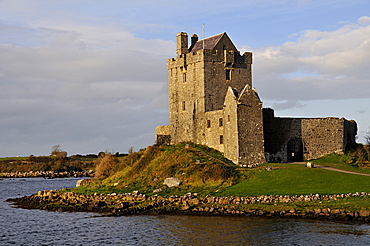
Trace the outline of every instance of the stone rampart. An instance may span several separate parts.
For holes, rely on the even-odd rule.
[[[264,109],[264,127],[265,149],[269,156],[270,162],[300,161],[318,158],[324,155],[332,153],[344,153],[347,149],[355,144],[354,136],[356,135],[357,129],[356,123],[347,120],[343,118],[325,117],[327,118],[285,118],[273,117],[273,109]]]
[[[314,209],[304,209],[294,208],[294,205],[288,209],[271,209],[269,210],[248,208],[247,204],[292,204],[298,202],[307,202],[337,200],[344,199],[350,197],[360,197],[369,199],[370,193],[362,192],[333,195],[321,195],[317,194],[288,196],[276,195],[264,195],[253,197],[211,197],[213,196],[200,197],[195,193],[191,193],[181,196],[173,196],[166,198],[157,195],[151,196],[147,196],[136,191],[128,194],[110,194],[80,195],[70,192],[61,193],[60,191],[52,191],[47,190],[40,191],[35,195],[12,199],[8,199],[8,202],[12,202],[23,208],[34,208],[51,210],[56,211],[83,211],[109,213],[116,215],[145,214],[164,214],[168,213],[183,214],[208,215],[229,215],[252,216],[269,216],[310,218],[325,219],[355,220],[370,221],[370,210],[348,211],[344,209],[340,209],[327,207]]]

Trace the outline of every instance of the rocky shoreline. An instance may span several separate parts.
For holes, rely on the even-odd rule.
[[[52,211],[85,212],[95,212],[107,214],[114,216],[131,215],[177,214],[198,215],[222,215],[245,216],[280,217],[298,218],[339,220],[370,221],[370,210],[348,211],[341,209],[322,208],[312,209],[299,208],[294,206],[293,202],[317,202],[344,199],[350,197],[357,197],[370,198],[370,193],[356,193],[333,195],[324,195],[276,196],[240,197],[215,197],[207,196],[202,198],[195,194],[189,193],[183,196],[173,196],[166,198],[157,195],[149,196],[135,192],[127,194],[107,194],[81,195],[70,192],[53,191],[45,190],[33,195],[6,200],[22,208],[33,209],[42,209]],[[267,205],[271,205],[270,209],[258,208],[251,208],[251,204],[255,205],[260,204]],[[287,209],[277,208],[282,204],[292,204],[291,208]]]
[[[93,171],[91,170],[89,171],[71,171],[67,172],[67,171],[62,172],[48,171],[34,171],[24,172],[4,173],[0,173],[0,178],[34,178],[38,177],[51,178],[57,178],[78,177],[93,177]]]

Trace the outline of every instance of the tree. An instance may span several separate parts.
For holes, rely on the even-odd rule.
[[[134,152],[134,148],[132,145],[130,148],[129,146],[128,153],[128,154],[132,154]]]
[[[366,132],[364,137],[365,139],[365,141],[367,145],[370,145],[370,128],[369,126],[369,131]]]
[[[56,156],[60,151],[61,153],[60,145],[54,145],[51,149],[51,156]]]
[[[370,160],[370,128],[369,126],[369,131],[366,132],[364,137],[365,139],[366,145],[364,145],[364,150],[365,150],[367,154],[367,158],[366,158],[369,162]]]
[[[62,150],[61,151],[60,145],[54,145],[51,149],[51,155],[52,157],[61,158],[59,159],[67,158],[67,152]]]

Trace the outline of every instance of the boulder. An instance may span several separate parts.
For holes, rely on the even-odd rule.
[[[368,210],[360,210],[359,212],[359,216],[362,217],[369,217],[370,215],[370,211]]]
[[[163,184],[169,186],[167,187],[172,187],[179,186],[182,182],[183,181],[179,179],[174,177],[169,177],[171,178],[167,178],[165,179]]]
[[[313,162],[307,162],[306,165],[306,167],[310,168],[314,168],[315,167]]]
[[[76,187],[82,186],[88,183],[88,179],[79,179],[81,180],[77,180],[76,185]]]

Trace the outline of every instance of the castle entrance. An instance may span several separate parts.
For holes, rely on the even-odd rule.
[[[288,141],[287,148],[287,161],[290,162],[299,162],[303,161],[303,144],[301,139],[292,139]]]

